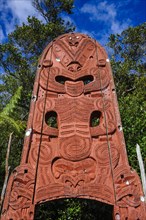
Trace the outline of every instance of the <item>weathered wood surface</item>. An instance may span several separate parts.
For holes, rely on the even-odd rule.
[[[85,198],[94,199],[114,206],[113,219],[141,220],[145,220],[144,211],[143,193],[141,185],[138,175],[129,167],[118,107],[113,79],[109,60],[106,53],[102,47],[94,40],[85,35],[76,33],[77,34],[68,34],[61,36],[49,44],[44,51],[39,63],[35,81],[28,122],[21,163],[13,172],[10,177],[4,202],[2,216],[2,220],[7,219],[11,219],[15,220],[22,219],[30,220],[34,218],[34,213],[35,205],[51,200],[61,198]]]

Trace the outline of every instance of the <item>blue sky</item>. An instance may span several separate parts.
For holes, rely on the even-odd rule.
[[[108,36],[111,34],[121,33],[122,31],[130,26],[136,26],[146,21],[146,0],[103,0],[105,1],[97,0],[75,0],[74,14],[69,16],[64,16],[64,20],[69,20],[74,23],[76,27],[76,31],[87,34],[96,39],[100,43],[104,46],[107,42]],[[42,20],[42,17],[36,12],[31,3],[31,0],[0,0],[0,43],[5,42],[8,34],[14,30],[16,24],[20,25],[27,20],[27,15],[34,15]]]

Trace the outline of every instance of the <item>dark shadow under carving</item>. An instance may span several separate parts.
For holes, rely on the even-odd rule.
[[[62,219],[66,220],[70,219],[75,220],[111,220],[114,218],[112,217],[113,211],[113,206],[95,200],[85,199],[78,199],[74,198],[76,199],[61,199],[55,200],[41,204],[36,206],[35,213],[35,220],[41,220],[45,219],[50,220],[57,220]]]
[[[49,111],[51,112],[47,112],[45,116],[45,121],[48,126],[54,128],[58,128],[57,119],[57,113],[54,111]]]
[[[91,75],[87,75],[85,76],[84,76],[75,80],[73,80],[67,77],[63,76],[56,76],[55,78],[56,82],[57,82],[64,85],[66,81],[70,81],[74,82],[83,81],[84,85],[86,85],[90,83],[94,80],[94,77]]]
[[[99,111],[93,111],[90,117],[90,127],[95,127],[99,125],[100,123],[101,112]]]

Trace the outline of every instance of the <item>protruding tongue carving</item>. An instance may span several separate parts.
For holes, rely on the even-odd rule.
[[[65,84],[65,89],[67,94],[74,97],[81,95],[83,91],[84,87],[84,85],[82,81],[74,82],[70,81],[66,81]]]

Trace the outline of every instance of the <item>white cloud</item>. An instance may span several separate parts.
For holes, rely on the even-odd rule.
[[[43,19],[36,10],[33,6],[32,4],[32,0],[8,0],[8,3],[7,1],[8,6],[12,12],[14,17],[16,17],[18,19],[19,23],[20,24],[27,21],[27,17],[30,15],[31,16],[35,16],[42,20]]]
[[[115,33],[120,33],[124,30],[127,29],[131,22],[130,19],[127,19],[127,22],[120,23],[119,21],[113,21],[111,24],[111,29],[112,33],[117,34]]]
[[[121,33],[124,29],[128,27],[130,23],[130,20],[128,19],[125,21],[119,21],[117,18],[117,14],[118,12],[116,8],[115,4],[108,4],[108,2],[107,1],[103,1],[95,5],[96,4],[93,4],[85,3],[81,9],[81,13],[85,13],[89,14],[89,18],[92,22],[94,21],[99,22],[104,25],[107,30],[108,33],[116,34],[117,33]]]
[[[26,22],[29,15],[31,16],[35,16],[40,19],[43,20],[43,19],[35,9],[32,5],[32,0],[1,0],[0,15],[1,24],[2,28],[0,34],[0,42],[3,42],[9,33],[10,33],[15,29],[15,25],[17,24],[21,26],[22,22]]]
[[[102,1],[104,2],[99,2],[95,4],[91,3],[85,3],[81,9],[80,10],[81,14],[82,13],[88,14],[90,22],[95,22],[101,26],[105,27],[103,28],[99,31],[92,31],[91,37],[93,37],[99,41],[100,43],[106,50],[110,57],[111,52],[107,46],[106,45],[108,41],[108,38],[110,34],[115,34],[119,33],[119,34],[128,27],[131,23],[130,19],[124,20],[120,17],[120,21],[119,19],[118,12],[122,9],[113,3],[109,3],[106,1]],[[85,33],[86,33],[85,29],[84,32]]]
[[[86,5],[85,3],[81,9],[82,14],[83,13],[87,13],[90,14],[90,20],[101,21],[107,22],[110,18],[111,19],[113,20],[116,16],[116,14],[115,5],[113,4],[108,5],[106,1],[102,2],[98,3],[100,4],[95,5],[86,3]]]
[[[34,7],[32,5],[32,0],[10,0],[8,1],[7,2],[8,8],[10,9],[13,15],[13,16],[17,18],[19,23],[21,24],[21,23],[26,21],[27,20],[27,16],[32,15],[37,15],[37,14]]]
[[[124,5],[124,7],[131,3],[135,5],[138,3],[139,3],[140,0],[120,0],[122,1],[117,1],[118,8],[119,7],[123,7]],[[141,0],[141,1],[142,1],[143,0]]]

